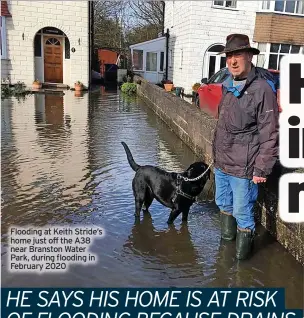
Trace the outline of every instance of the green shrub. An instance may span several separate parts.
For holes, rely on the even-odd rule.
[[[136,93],[137,89],[137,87],[136,83],[131,83],[127,82],[125,83],[121,86],[121,90],[124,94],[125,93],[129,95],[132,95]]]

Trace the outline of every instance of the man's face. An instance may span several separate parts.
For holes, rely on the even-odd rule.
[[[239,78],[246,77],[250,71],[252,58],[253,57],[252,53],[244,51],[238,51],[240,52],[236,52],[228,53],[226,55],[226,60],[228,68],[228,69],[233,76]]]

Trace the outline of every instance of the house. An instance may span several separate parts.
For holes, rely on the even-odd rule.
[[[73,86],[75,81],[80,81],[87,87],[90,81],[91,59],[90,49],[92,40],[92,2],[88,1],[22,1],[10,0],[1,2],[1,78],[9,78],[12,84],[21,81],[29,87],[36,78],[43,83],[60,84]]]
[[[132,68],[135,73],[144,78],[148,81],[155,84],[159,83],[163,80],[165,72],[166,58],[165,54],[166,48],[166,36],[162,36],[155,39],[135,44],[130,46],[132,59]]]
[[[175,86],[183,86],[186,94],[191,94],[193,84],[201,82],[201,78],[209,78],[220,69],[226,65],[225,55],[217,55],[224,47],[227,35],[231,33],[246,33],[249,37],[252,45],[259,48],[261,52],[260,56],[254,58],[253,63],[266,68],[279,69],[280,57],[287,54],[304,54],[304,1],[235,1],[165,1],[165,16],[164,29],[170,32],[168,59],[168,79],[172,80]]]

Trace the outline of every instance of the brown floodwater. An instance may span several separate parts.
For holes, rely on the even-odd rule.
[[[148,214],[142,215],[139,223],[134,221],[134,202],[131,183],[134,173],[128,164],[124,150],[120,142],[125,141],[129,146],[137,163],[155,165],[171,171],[180,171],[199,158],[139,99],[123,97],[120,91],[98,88],[79,97],[69,90],[63,95],[32,95],[23,100],[8,99],[2,102],[1,115],[1,133],[2,151],[1,155],[2,207],[2,287],[286,287],[286,308],[303,308],[303,268],[280,244],[276,242],[259,226],[255,253],[249,261],[238,262],[235,258],[235,242],[225,243],[220,240],[220,226],[218,209],[212,200],[214,187],[212,183],[207,184],[204,192],[190,210],[188,224],[182,226],[180,216],[172,227],[167,225],[168,209],[154,201]],[[72,265],[66,274],[22,274],[10,273],[7,269],[7,230],[11,225],[22,226],[44,226],[51,225],[80,226],[99,226],[105,229],[106,237],[94,241],[91,251],[99,257],[96,265]]]

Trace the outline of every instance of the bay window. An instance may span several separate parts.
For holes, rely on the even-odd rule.
[[[258,45],[258,49],[259,49],[261,53],[257,56],[257,66],[262,67],[268,69],[272,69],[279,70],[280,68],[280,62],[281,58],[285,55],[294,54],[304,54],[304,48],[299,45],[284,44],[276,43],[259,43]]]
[[[273,0],[268,0],[266,1],[264,0],[261,7],[262,11],[267,11],[283,13],[289,14],[304,15],[304,0],[299,0],[293,1],[287,0],[283,1]]]

